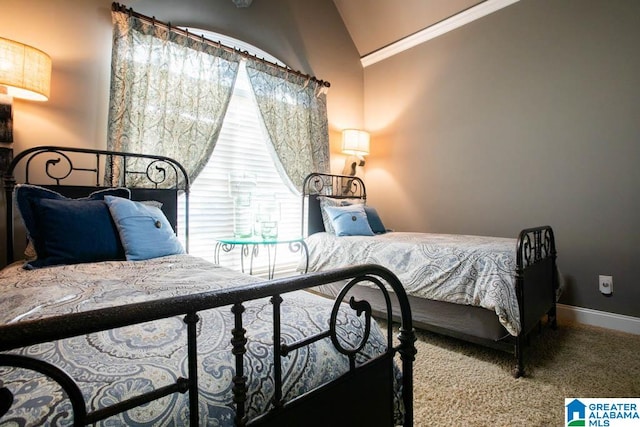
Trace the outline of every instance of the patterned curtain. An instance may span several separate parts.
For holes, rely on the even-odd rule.
[[[247,70],[259,109],[278,160],[279,165],[286,175],[285,182],[290,181],[296,190],[300,191],[305,177],[311,172],[328,172],[330,168],[329,159],[329,148],[328,125],[326,106],[326,87],[314,80],[296,75],[279,68],[253,60],[247,59]]]
[[[108,149],[112,150],[139,153],[151,153],[176,159],[186,168],[191,181],[195,178],[207,162],[215,146],[233,89],[241,56],[222,48],[191,38],[160,25],[155,25],[123,12],[113,11],[112,16],[114,26],[113,43],[111,89],[108,129]],[[106,178],[112,186],[122,183],[121,165],[113,165],[113,171]],[[135,183],[135,177],[127,176],[127,184]],[[135,169],[135,165],[127,165],[127,170]]]

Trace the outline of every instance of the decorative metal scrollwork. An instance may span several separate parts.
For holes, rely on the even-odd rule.
[[[365,318],[364,324],[365,329],[359,343],[348,348],[343,345],[338,337],[337,328],[337,317],[341,304],[334,304],[330,320],[330,335],[332,342],[337,350],[341,353],[345,355],[351,356],[356,354],[362,350],[368,341],[370,333],[372,308],[367,301],[356,301],[354,297],[351,297],[349,301],[349,305],[356,313],[359,318],[364,312]]]
[[[0,366],[19,368],[34,371],[46,376],[60,386],[70,401],[73,409],[74,418],[82,425],[87,417],[87,413],[84,398],[80,389],[71,376],[61,369],[51,363],[31,357],[21,355],[9,354],[0,354]],[[9,410],[14,399],[13,395],[7,388],[0,388],[0,417]],[[4,407],[8,404],[7,408]]]
[[[555,255],[555,243],[552,228],[546,226],[523,230],[520,234],[518,241],[518,260],[521,268],[525,268],[530,265],[534,264],[544,259]]]
[[[364,313],[364,324],[365,328],[359,343],[351,343],[349,348],[345,347],[338,336],[337,329],[337,318],[342,302],[352,288],[357,284],[364,281],[368,281],[378,286],[385,296],[388,301],[389,297],[385,287],[379,279],[369,276],[360,276],[349,281],[341,290],[335,300],[330,319],[330,336],[333,344],[339,352],[348,356],[352,359],[354,355],[361,351],[368,341],[370,334],[372,310],[371,305],[366,301],[357,301],[353,296],[349,300],[349,305],[356,313],[359,318]]]
[[[339,178],[340,182],[337,188],[341,188],[341,195],[345,196],[354,197],[361,197],[363,193],[362,182],[359,178],[351,177],[346,178]]]
[[[72,160],[65,154],[58,151],[49,151],[48,154],[54,154],[59,157],[47,160],[46,160],[44,169],[46,176],[54,180],[59,185],[61,181],[69,177],[74,170],[80,170],[75,168],[74,168]],[[28,159],[27,164],[25,182],[29,182],[29,166],[31,162],[36,156],[36,154]],[[66,165],[66,169],[63,169],[59,166],[63,166]],[[66,161],[61,164],[62,158]],[[65,172],[60,173],[61,170]]]
[[[314,173],[307,176],[303,185],[303,195],[320,195],[346,197],[355,197],[362,198],[366,197],[366,193],[363,181],[358,176],[338,175],[334,175],[318,173]]]
[[[61,162],[61,158],[51,159],[46,162],[45,171],[46,175],[51,178],[55,180],[59,184],[60,180],[66,179],[70,175],[74,169],[71,160],[65,155],[61,155],[66,161],[68,168],[67,172],[59,176],[55,176],[53,172],[55,166]]]
[[[171,159],[160,156],[150,156],[101,150],[91,150],[61,147],[47,146],[43,147],[36,147],[24,151],[14,159],[13,166],[21,159],[26,157],[25,183],[30,183],[29,176],[33,160],[45,157],[44,171],[47,177],[52,179],[58,186],[76,172],[88,172],[95,178],[95,185],[100,186],[101,179],[106,179],[107,185],[115,185],[114,176],[120,177],[117,185],[130,186],[132,180],[136,186],[145,187],[171,187],[188,186],[188,178],[185,170]],[[77,166],[76,163],[84,164],[88,158],[90,167]],[[79,157],[71,157],[67,153],[76,153]],[[85,155],[93,155],[93,161]],[[103,167],[104,175],[100,171]]]
[[[327,184],[327,178],[319,175],[315,175],[309,181],[306,187],[306,194],[324,194],[325,188],[329,190],[330,195],[331,185],[330,180]]]
[[[157,188],[163,188],[165,183],[174,184],[174,177],[177,182],[178,173],[175,166],[164,160],[156,159],[154,160],[137,158],[135,159],[130,159],[125,169],[116,163],[112,163],[116,173],[124,176],[124,182],[128,185],[133,184],[143,186],[151,186]],[[144,177],[142,180],[135,177]]]
[[[167,168],[168,166],[166,162],[158,160],[155,160],[147,165],[146,174],[148,181],[154,183],[157,187],[163,183],[168,179],[167,174]]]
[[[289,243],[289,248],[290,252],[294,253],[298,253],[302,253],[305,264],[304,274],[308,272],[309,258],[309,254],[308,247],[303,239],[300,241],[294,241]]]

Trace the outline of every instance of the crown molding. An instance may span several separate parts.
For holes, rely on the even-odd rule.
[[[520,0],[487,0],[479,4],[453,16],[428,27],[378,50],[361,57],[361,62],[363,67],[369,66],[423,43],[476,20],[510,5]]]

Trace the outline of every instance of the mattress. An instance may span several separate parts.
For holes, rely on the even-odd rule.
[[[517,240],[510,238],[406,232],[391,232],[374,236],[339,236],[321,231],[306,238],[308,249],[308,271],[319,271],[366,263],[379,264],[391,270],[400,280],[409,296],[420,298],[485,308],[496,313],[500,322],[511,335],[517,336],[520,331],[520,318],[515,288],[516,252]]]
[[[256,278],[235,272],[190,255],[175,255],[143,261],[113,261],[52,267],[29,271],[14,263],[0,272],[0,325],[55,315],[226,288],[255,282]],[[91,410],[158,388],[187,375],[186,329],[181,316],[33,346],[12,352],[50,361],[70,374],[77,382]],[[201,424],[221,426],[233,424],[232,381],[235,366],[230,343],[234,320],[229,306],[201,312],[198,327],[199,399]],[[42,424],[71,425],[73,421],[71,406],[56,384],[37,374],[14,368],[0,368],[0,386],[9,388],[15,395],[14,408],[0,420],[2,425],[35,425]],[[268,409],[273,396],[272,363],[272,307],[267,299],[245,303],[244,324],[248,340],[245,362],[248,389],[247,414],[250,419]],[[284,398],[290,399],[341,375],[349,370],[349,360],[334,350],[328,337],[308,347],[294,351],[283,359]],[[283,295],[282,316],[282,336],[289,342],[326,329],[332,301],[302,291]],[[103,421],[98,425],[188,425],[188,396],[176,394]],[[339,317],[339,334],[352,341],[360,333],[363,319],[341,310]],[[358,358],[358,365],[386,349],[386,337],[374,326],[364,354]]]

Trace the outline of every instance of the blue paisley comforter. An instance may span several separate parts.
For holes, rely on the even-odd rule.
[[[92,309],[242,285],[257,280],[188,255],[176,255],[140,262],[119,261],[61,266],[28,271],[16,263],[0,272],[0,324]],[[165,385],[186,374],[186,329],[181,317],[159,321],[32,346],[14,352],[48,360],[68,373],[78,382],[90,411]],[[199,312],[201,319],[198,325],[200,408],[201,424],[217,426],[232,425],[234,416],[231,387],[234,368],[230,345],[233,316],[229,307]],[[10,412],[0,419],[0,425],[70,425],[73,420],[71,406],[57,385],[37,374],[19,369],[0,368],[0,387],[8,387],[15,394],[15,402]],[[245,362],[249,388],[247,413],[250,419],[269,408],[273,392],[271,353],[272,353],[271,304],[265,299],[245,304],[244,324],[249,342]],[[329,338],[293,352],[283,360],[284,395],[288,399],[335,378],[348,370],[348,360],[334,350]],[[332,302],[302,291],[284,295],[282,334],[288,342],[326,329]],[[176,394],[108,419],[99,424],[104,426],[135,425],[188,425],[188,396]],[[366,349],[368,354],[377,354],[386,347],[386,340],[378,328],[372,328],[373,332]],[[360,317],[342,319],[342,324],[360,325]],[[345,311],[341,316],[353,316]]]
[[[511,335],[517,336],[520,331],[520,319],[515,287],[516,255],[517,239],[479,236],[404,232],[390,232],[374,236],[338,236],[328,233],[316,233],[305,239],[309,250],[308,271],[318,271],[365,263],[379,264],[391,270],[401,281],[408,295],[435,300],[482,307],[495,312],[501,323]]]

